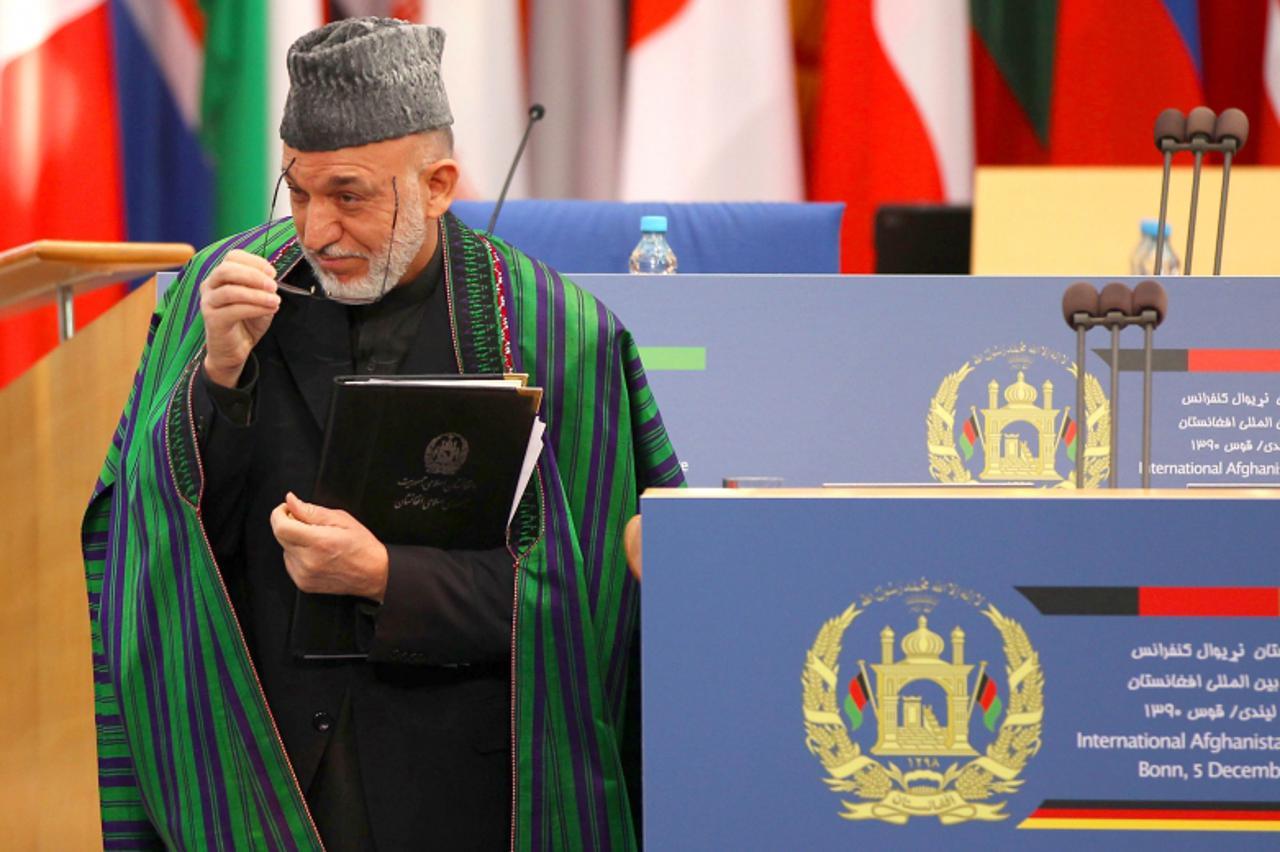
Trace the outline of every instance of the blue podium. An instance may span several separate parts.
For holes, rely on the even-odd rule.
[[[1276,849],[1280,837],[1280,577],[1272,551],[1280,492],[1263,490],[1103,492],[940,487],[891,489],[649,491],[642,499],[645,570],[642,616],[645,841],[648,848],[693,850],[860,849]]]

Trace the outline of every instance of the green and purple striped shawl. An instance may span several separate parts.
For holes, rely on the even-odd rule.
[[[445,272],[460,371],[501,372],[509,340],[511,364],[542,388],[548,443],[510,531],[510,547],[518,554],[513,642],[513,846],[520,849],[633,849],[635,836],[618,752],[637,590],[624,565],[622,530],[644,487],[680,485],[682,477],[630,335],[602,304],[542,264],[448,216],[443,221]],[[273,722],[200,520],[202,472],[190,415],[190,385],[204,352],[198,285],[229,249],[265,254],[281,270],[296,260],[298,250],[291,223],[276,224],[265,247],[263,227],[228,239],[197,253],[173,285],[152,319],[143,359],[83,523],[83,541],[92,628],[101,802],[105,848],[316,849],[321,845]]]

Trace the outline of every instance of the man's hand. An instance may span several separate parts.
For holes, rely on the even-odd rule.
[[[205,323],[207,346],[204,368],[210,380],[224,387],[234,387],[253,348],[266,332],[281,302],[276,292],[275,268],[265,259],[241,250],[231,250],[201,285],[201,312]]]
[[[283,549],[286,569],[299,590],[310,593],[360,596],[381,603],[385,595],[388,573],[388,554],[385,546],[365,527],[347,512],[303,502],[290,491],[285,501],[273,510],[270,519],[274,534]]]
[[[642,539],[641,516],[636,513],[627,523],[624,530],[624,547],[628,566],[632,574],[637,581],[641,581],[642,569]]]

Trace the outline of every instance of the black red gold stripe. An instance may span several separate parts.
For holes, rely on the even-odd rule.
[[[1259,831],[1280,832],[1280,803],[1276,802],[1095,800],[1068,800],[1057,799],[1045,801],[1018,826],[1024,829],[1094,830]]]

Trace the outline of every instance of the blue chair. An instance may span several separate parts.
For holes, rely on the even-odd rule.
[[[568,200],[512,200],[505,203],[494,231],[498,236],[563,273],[626,273],[629,256],[640,236],[640,220],[643,215],[666,215],[669,224],[668,239],[676,254],[680,273],[840,273],[840,229],[844,206],[840,203],[635,203]],[[469,226],[484,230],[492,213],[493,202],[454,201],[451,210]]]

